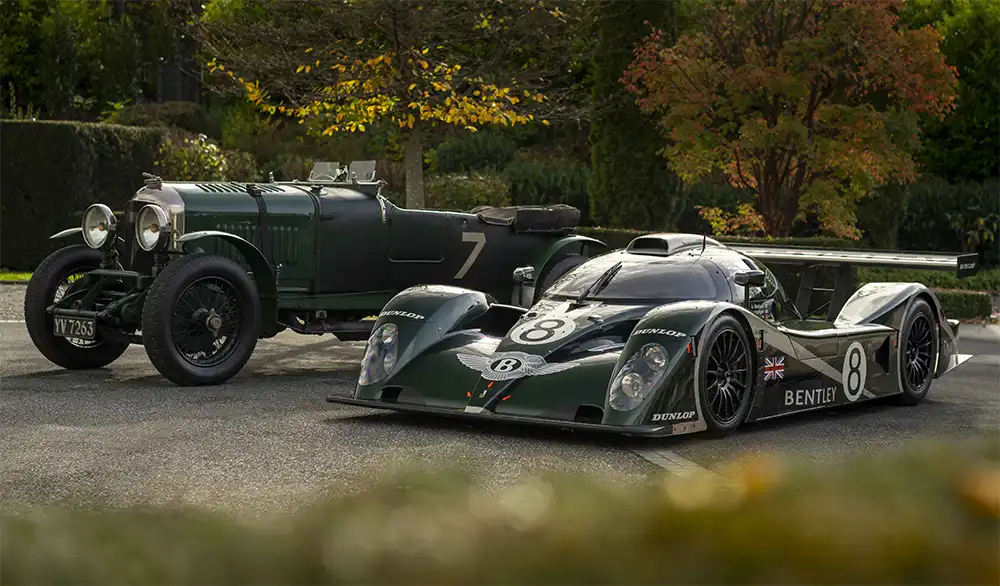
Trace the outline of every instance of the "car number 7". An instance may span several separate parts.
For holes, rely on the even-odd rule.
[[[453,278],[460,279],[464,277],[474,264],[486,243],[486,238],[485,233],[479,232],[462,232],[462,242],[474,242],[475,244],[471,252],[465,262]]]

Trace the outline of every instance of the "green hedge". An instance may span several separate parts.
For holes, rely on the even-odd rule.
[[[142,171],[152,172],[164,131],[160,129],[130,127],[117,125],[43,121],[4,121],[0,122],[0,199],[2,210],[0,224],[0,266],[15,270],[31,270],[54,249],[64,244],[48,241],[50,234],[79,224],[78,213],[93,203],[104,203],[119,210],[142,184]]]
[[[646,482],[624,485],[609,478],[570,475],[525,478],[496,494],[467,476],[445,473],[373,479],[367,490],[312,507],[285,518],[259,520],[167,508],[122,509],[99,511],[56,509],[12,511],[5,507],[0,525],[0,582],[7,584],[504,584],[997,584],[1000,579],[1000,531],[1000,463],[994,438],[982,445],[919,446],[904,452],[858,457],[836,464],[779,460],[765,455],[729,464],[727,485],[697,473],[687,478],[655,473]]]
[[[969,320],[977,320],[989,318],[992,313],[992,297],[988,292],[952,290],[934,290],[935,295],[941,303],[945,316],[950,319]]]
[[[990,269],[980,270],[976,275],[959,279],[953,272],[920,270],[860,267],[858,271],[859,285],[871,282],[919,282],[931,288],[975,291],[1000,293],[1000,269]]]

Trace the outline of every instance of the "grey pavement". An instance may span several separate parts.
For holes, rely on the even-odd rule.
[[[54,503],[90,505],[185,504],[266,515],[303,504],[321,494],[355,491],[403,466],[434,471],[453,465],[475,468],[475,480],[488,492],[511,484],[522,475],[561,471],[607,476],[622,482],[636,482],[663,471],[631,450],[652,448],[669,450],[673,460],[713,469],[746,454],[770,452],[818,460],[833,460],[857,453],[878,453],[926,440],[997,437],[1000,426],[1000,327],[962,325],[960,349],[978,356],[934,384],[928,399],[916,407],[898,407],[881,401],[745,426],[729,439],[713,440],[694,435],[663,440],[640,440],[498,424],[487,425],[422,416],[388,413],[324,402],[327,394],[352,392],[363,344],[286,333],[262,342],[244,371],[225,385],[208,388],[178,388],[163,379],[149,363],[142,347],[133,347],[107,370],[68,373],[47,362],[32,345],[23,324],[0,322],[0,507]]]

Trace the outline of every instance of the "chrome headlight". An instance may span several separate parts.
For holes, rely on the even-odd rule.
[[[117,225],[117,220],[110,208],[103,204],[93,204],[87,208],[84,215],[82,225],[82,231],[85,242],[88,246],[94,249],[101,248],[107,241],[109,237],[112,237]]]
[[[159,205],[147,204],[140,210],[135,223],[135,236],[140,247],[147,252],[156,249],[166,243],[169,233],[169,220],[165,211]]]
[[[386,378],[395,366],[398,356],[398,327],[391,323],[386,323],[375,330],[369,339],[363,359],[358,384],[362,386],[373,384]]]
[[[610,407],[620,411],[628,411],[636,408],[647,398],[652,390],[658,385],[665,374],[669,356],[663,346],[654,343],[646,344],[628,359],[616,377],[610,389]]]

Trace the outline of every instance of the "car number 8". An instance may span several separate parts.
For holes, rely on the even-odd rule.
[[[842,371],[842,381],[847,399],[851,402],[857,401],[861,396],[865,386],[867,371],[867,360],[865,355],[863,346],[858,342],[854,342],[848,349],[846,354]]]
[[[547,317],[519,326],[512,331],[510,337],[512,341],[525,345],[547,344],[561,339],[572,333],[576,328],[575,323],[571,320],[559,318]]]

